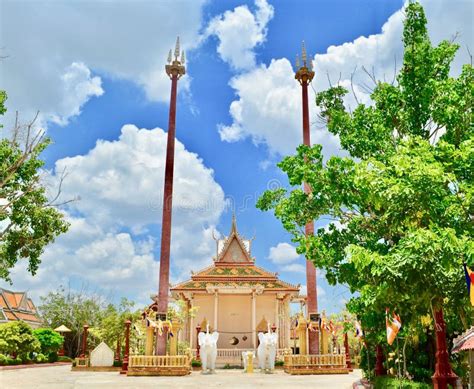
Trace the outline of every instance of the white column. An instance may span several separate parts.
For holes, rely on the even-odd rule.
[[[214,331],[216,331],[218,327],[218,294],[217,289],[214,293]]]
[[[252,297],[252,340],[253,348],[255,349],[257,348],[257,344],[256,323],[256,296],[255,292],[252,292],[251,299]]]
[[[279,319],[279,313],[280,299],[278,298],[278,294],[276,294],[275,297],[275,314],[274,323],[277,328],[278,338],[278,343],[277,348],[280,348],[281,340],[280,342],[281,335]]]
[[[195,331],[194,326],[194,319],[191,315],[189,321],[189,336],[190,348],[193,349],[194,347],[193,340],[194,336],[193,336]],[[190,302],[190,308],[193,308],[194,304],[194,300],[193,295],[191,295]]]

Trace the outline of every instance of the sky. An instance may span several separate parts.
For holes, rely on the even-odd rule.
[[[77,199],[62,209],[72,227],[45,250],[37,275],[28,274],[26,261],[20,261],[12,271],[12,285],[1,281],[0,286],[15,290],[27,290],[38,304],[40,297],[63,286],[98,294],[113,302],[124,296],[141,304],[150,303],[150,295],[157,292],[161,225],[161,214],[170,84],[163,67],[178,35],[186,55],[186,75],[179,81],[171,258],[171,283],[178,283],[211,263],[216,249],[213,237],[229,234],[232,212],[236,214],[239,233],[248,238],[255,236],[252,251],[257,265],[279,273],[280,279],[305,287],[304,257],[297,255],[291,238],[271,212],[261,212],[254,205],[264,190],[288,185],[285,177],[275,165],[286,155],[293,154],[302,137],[300,85],[294,80],[295,58],[304,40],[316,74],[310,89],[311,142],[322,144],[325,157],[343,154],[337,141],[318,120],[313,92],[327,89],[330,81],[349,87],[352,72],[360,102],[371,104],[363,86],[370,82],[361,67],[372,70],[379,79],[392,80],[402,61],[403,0],[353,0],[158,1],[0,0],[0,88],[8,91],[7,113],[0,121],[7,128],[12,126],[15,110],[26,123],[40,110],[37,126],[45,129],[53,144],[42,154],[45,161],[45,182],[50,193],[55,193],[62,171],[68,172],[61,193],[62,200]],[[473,48],[473,3],[469,0],[423,0],[432,43],[454,38],[461,46],[451,72],[458,75],[462,64],[470,61],[467,48]],[[329,313],[340,311],[351,295],[345,285],[329,286],[321,271],[318,275],[318,308]],[[328,219],[316,220],[316,228],[326,228]],[[348,97],[345,103],[352,108],[356,102]]]

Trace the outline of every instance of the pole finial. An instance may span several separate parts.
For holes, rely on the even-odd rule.
[[[307,56],[305,45],[304,39],[302,42],[302,56],[303,66],[307,67],[306,66]]]
[[[169,65],[172,61],[172,51],[170,48],[167,60],[167,62]]]
[[[299,69],[300,67],[300,61],[298,53],[296,56],[296,62],[295,60],[296,68]]]
[[[181,55],[181,63],[184,64],[185,64],[185,52],[186,51],[182,50]]]
[[[175,54],[175,60],[179,60],[178,59],[180,52],[180,45],[179,36],[178,36],[176,41],[175,50],[174,56]]]

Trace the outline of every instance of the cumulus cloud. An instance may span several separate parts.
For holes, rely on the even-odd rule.
[[[217,16],[211,20],[206,30],[206,37],[212,35],[216,36],[219,41],[217,50],[222,60],[230,64],[231,67],[236,70],[245,70],[254,67],[256,62],[254,48],[265,41],[267,30],[267,25],[274,15],[274,8],[265,0],[255,0],[256,11],[253,14],[246,5],[238,6],[231,11],[227,10],[224,14]]]
[[[295,247],[285,242],[280,242],[275,246],[270,248],[268,257],[273,263],[278,264],[286,264],[292,262],[298,258],[299,258],[299,254],[296,251]]]
[[[161,217],[162,200],[157,194],[162,194],[166,143],[166,134],[160,127],[151,130],[140,129],[133,125],[124,125],[120,137],[114,141],[99,140],[94,148],[86,154],[58,160],[49,178],[53,183],[65,168],[68,174],[64,182],[62,195],[64,199],[79,197],[79,201],[68,204],[65,211],[72,228],[46,249],[38,275],[34,277],[28,275],[24,264],[17,266],[11,274],[16,289],[27,289],[38,295],[70,282],[87,284],[91,287],[118,297],[126,290],[128,296],[142,302],[147,302],[150,293],[156,292],[158,279],[157,239]],[[210,265],[215,249],[212,232],[225,206],[224,191],[213,179],[213,173],[196,154],[189,152],[180,141],[176,140],[176,154],[173,207],[171,255],[171,283],[189,276],[190,270]]]
[[[285,58],[273,60],[268,66],[263,64],[245,73],[238,75],[231,79],[230,85],[236,92],[238,99],[232,102],[229,110],[233,123],[229,125],[220,124],[218,129],[221,139],[228,142],[235,142],[248,137],[257,145],[265,145],[270,153],[283,155],[293,153],[298,144],[302,143],[301,102],[301,88],[294,78],[294,73],[291,63]],[[312,142],[322,143],[332,152],[336,152],[339,146],[336,138],[327,132],[312,126]],[[314,104],[310,104],[310,116],[315,117],[315,109]],[[310,101],[314,101],[314,92],[310,89]]]
[[[278,270],[282,272],[292,273],[296,273],[305,274],[306,270],[305,265],[296,262],[301,256],[296,252],[296,248],[292,245],[288,243],[284,242],[280,242],[275,246],[269,249],[268,259],[277,266]]]
[[[12,119],[12,112],[17,110],[27,119],[40,109],[42,123],[52,120],[65,125],[69,119],[80,112],[80,108],[92,97],[102,94],[99,76],[91,76],[91,71],[132,81],[143,87],[149,99],[156,101],[166,101],[169,97],[169,82],[164,71],[168,50],[174,46],[176,35],[180,36],[186,50],[198,46],[203,0],[188,2],[152,2],[144,0],[129,2],[38,2],[21,0],[2,2],[0,17],[1,55],[6,57],[0,64],[0,87],[9,93],[7,125]],[[179,88],[189,87],[189,80],[185,78]]]
[[[294,152],[296,146],[302,142],[301,125],[301,94],[300,87],[294,79],[294,70],[286,58],[272,59],[269,65],[261,64],[233,77],[229,84],[235,91],[237,97],[231,104],[229,110],[232,122],[220,124],[218,130],[222,141],[235,142],[250,137],[255,144],[266,146],[270,154],[286,155]],[[328,77],[336,84],[340,77],[340,84],[350,90],[351,76],[357,66],[353,80],[356,94],[362,103],[371,103],[366,87],[373,88],[372,80],[361,70],[364,66],[369,72],[373,72],[378,79],[392,80],[395,71],[399,70],[403,55],[402,35],[404,14],[403,8],[393,14],[382,27],[381,33],[368,36],[363,36],[338,46],[330,46],[326,53],[314,55],[314,69],[316,74],[309,91],[311,130],[312,142],[322,144],[325,155],[340,153],[338,140],[325,130],[316,126],[317,109],[314,105],[314,90],[321,91],[329,88]],[[444,0],[422,0],[429,23],[428,28],[432,42],[436,44],[443,39],[450,39],[458,33],[457,42],[462,46],[453,64],[453,74],[459,73],[462,64],[470,61],[466,47],[473,48],[472,5],[463,0],[458,0],[459,5],[453,6],[452,1]],[[347,106],[354,108],[357,100],[351,95],[346,97]]]

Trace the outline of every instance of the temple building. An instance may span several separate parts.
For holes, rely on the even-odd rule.
[[[299,297],[299,285],[293,285],[279,279],[278,274],[266,270],[256,265],[251,253],[252,239],[246,239],[239,234],[234,216],[229,236],[216,240],[216,254],[213,265],[192,274],[190,279],[169,288],[174,300],[184,300],[188,308],[198,307],[195,317],[190,317],[181,332],[181,340],[188,340],[192,348],[196,348],[196,328],[199,324],[205,332],[208,323],[211,330],[215,329],[219,332],[218,349],[255,349],[258,345],[257,332],[267,332],[268,325],[276,327],[279,335],[278,348],[290,348],[290,302]]]
[[[33,328],[37,328],[42,326],[42,321],[37,312],[37,310],[31,298],[28,297],[27,292],[14,292],[6,289],[0,288],[0,323],[3,323],[11,321],[23,321],[30,325]]]

